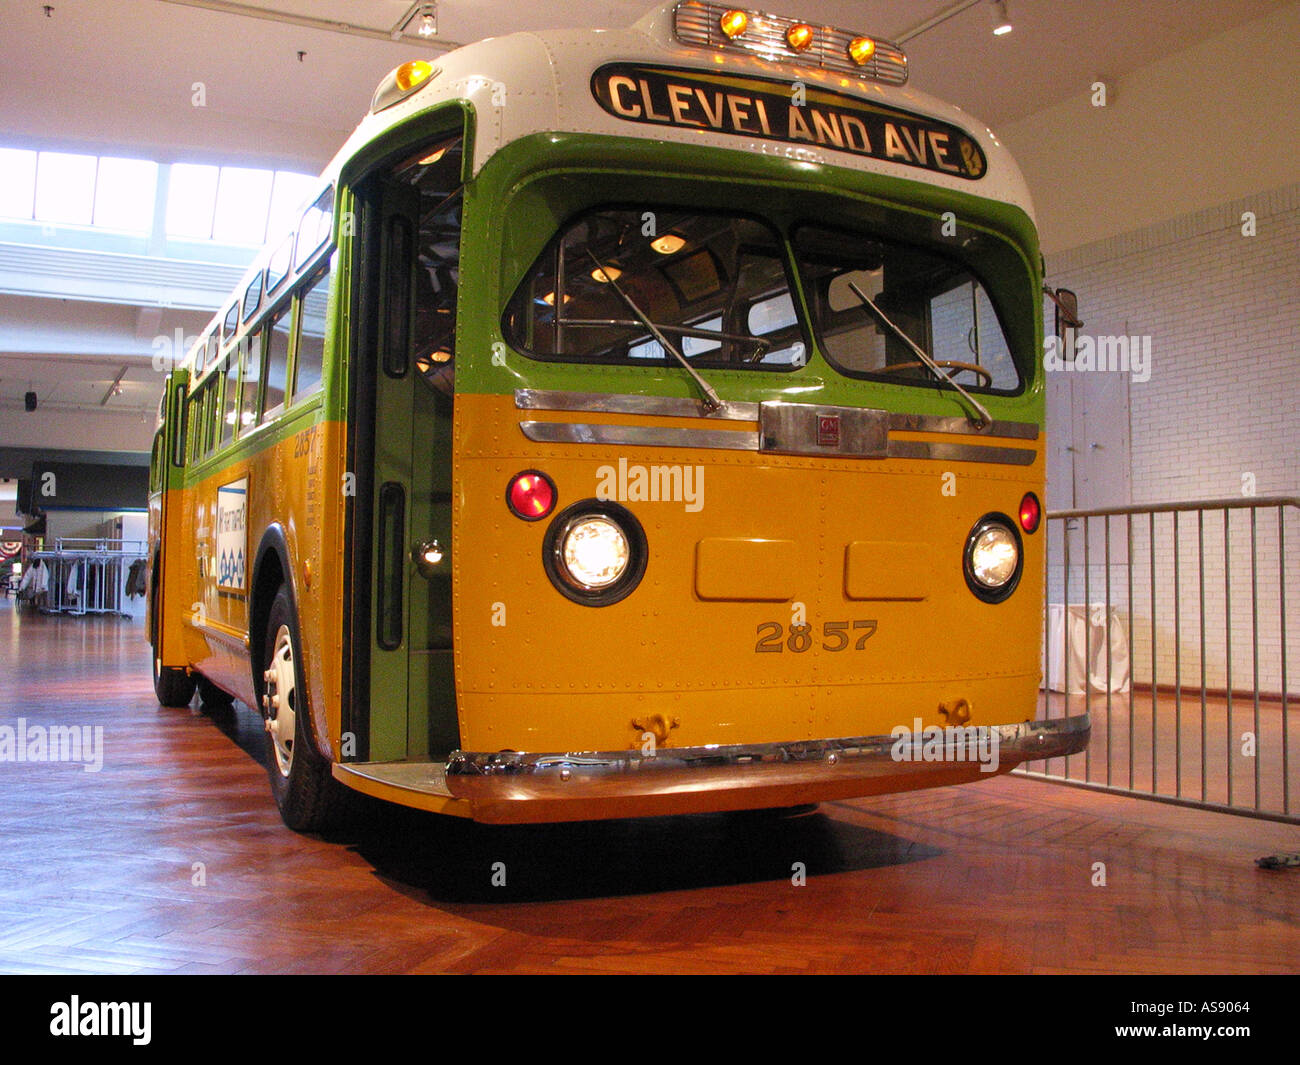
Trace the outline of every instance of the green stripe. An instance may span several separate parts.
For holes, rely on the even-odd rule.
[[[531,359],[509,349],[500,325],[503,307],[563,220],[599,204],[696,206],[705,209],[746,210],[768,218],[784,231],[799,223],[841,223],[953,251],[957,241],[946,244],[936,235],[944,212],[956,215],[959,236],[979,244],[976,272],[999,292],[1005,325],[1015,349],[1037,353],[1025,390],[1017,396],[979,395],[995,418],[1043,423],[1041,271],[1036,231],[1026,212],[1016,206],[903,178],[887,177],[833,166],[725,149],[583,134],[538,134],[513,143],[493,156],[466,190],[457,335],[457,390],[504,395],[519,387],[694,397],[696,391],[684,372],[659,368],[569,365]],[[779,398],[937,415],[962,413],[953,391],[855,380],[838,374],[815,349],[806,367],[785,373],[709,369],[705,375],[724,400],[751,402]],[[505,345],[505,366],[493,365],[492,354],[496,344]]]

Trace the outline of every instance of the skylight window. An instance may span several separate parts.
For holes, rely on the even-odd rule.
[[[57,224],[88,225],[92,221],[97,161],[96,156],[46,152],[41,152],[38,157],[35,204],[35,220],[43,222]]]
[[[220,167],[191,164],[173,164],[170,169],[170,177],[165,227],[168,236],[206,240],[210,240]]]
[[[265,239],[273,176],[271,171],[231,167],[222,167],[220,173],[211,239],[223,243],[261,245]]]
[[[151,161],[105,157],[100,157],[95,189],[93,225],[133,233],[147,233],[152,230],[156,191],[158,166]]]
[[[274,182],[274,188],[271,199],[267,238],[272,238],[293,228],[296,224],[301,210],[306,200],[317,188],[320,179],[311,176],[285,171],[276,171]]]
[[[161,165],[153,161],[86,154],[0,148],[0,220],[35,222],[43,225],[82,226],[128,234],[148,234],[153,231]],[[299,173],[252,168],[179,163],[169,165],[164,223],[167,238],[256,247],[294,228],[301,207],[317,186],[317,178]]]
[[[36,152],[14,149],[0,149],[0,218],[15,219],[29,219],[33,217],[36,175]]]
[[[69,153],[0,149],[0,217],[53,225],[93,226],[131,233],[148,233],[152,228],[158,165],[149,161]]]
[[[292,227],[303,202],[316,186],[316,178],[286,171],[184,164],[173,164],[171,174],[166,224],[167,236],[232,244],[259,245]]]

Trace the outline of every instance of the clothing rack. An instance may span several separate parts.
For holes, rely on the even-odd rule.
[[[37,605],[44,614],[64,613],[76,616],[91,614],[117,614],[130,617],[132,613],[125,606],[127,572],[132,564],[147,557],[147,541],[93,538],[56,538],[54,549],[28,552],[28,564],[33,565],[40,560],[50,569],[45,600]]]

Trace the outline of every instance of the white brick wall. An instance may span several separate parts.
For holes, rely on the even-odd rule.
[[[1078,291],[1082,319],[1153,338],[1151,378],[1128,386],[1131,439],[1129,481],[1134,505],[1243,497],[1243,478],[1252,474],[1256,495],[1300,495],[1300,185],[1292,185],[1052,256],[1047,263],[1050,283]],[[1277,509],[1259,513],[1255,531],[1255,620],[1252,604],[1250,512],[1234,512],[1225,574],[1222,511],[1205,519],[1205,682],[1210,688],[1227,686],[1230,639],[1232,688],[1249,690],[1254,684],[1257,624],[1259,687],[1277,692],[1282,686],[1282,582],[1291,604],[1300,596],[1300,513],[1290,507],[1285,520],[1285,561],[1279,562]],[[1184,684],[1201,684],[1201,625],[1196,516],[1179,517],[1180,638],[1175,639],[1173,518],[1163,514],[1156,519],[1155,598],[1151,599],[1151,552],[1148,519],[1135,519],[1133,542],[1134,588],[1132,626],[1134,677],[1139,682],[1173,683],[1177,662]],[[1292,607],[1286,619],[1288,689],[1300,691],[1300,612]],[[1091,599],[1104,600],[1101,525],[1092,523]],[[1081,533],[1072,540],[1069,599],[1084,600]],[[1049,599],[1059,603],[1064,594],[1059,534],[1049,572]],[[1067,393],[1049,389],[1048,425],[1069,425],[1074,412],[1059,408]],[[1128,573],[1112,553],[1112,602],[1125,602]],[[1256,236],[1243,236],[1243,213],[1254,212]],[[1112,519],[1112,527],[1123,537],[1124,519]]]

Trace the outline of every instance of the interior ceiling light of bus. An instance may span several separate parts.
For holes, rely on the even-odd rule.
[[[681,43],[718,50],[749,52],[775,62],[786,61],[895,85],[905,84],[908,77],[907,57],[898,45],[876,37],[826,26],[817,26],[795,19],[698,0],[683,0],[674,10],[674,33]]]

